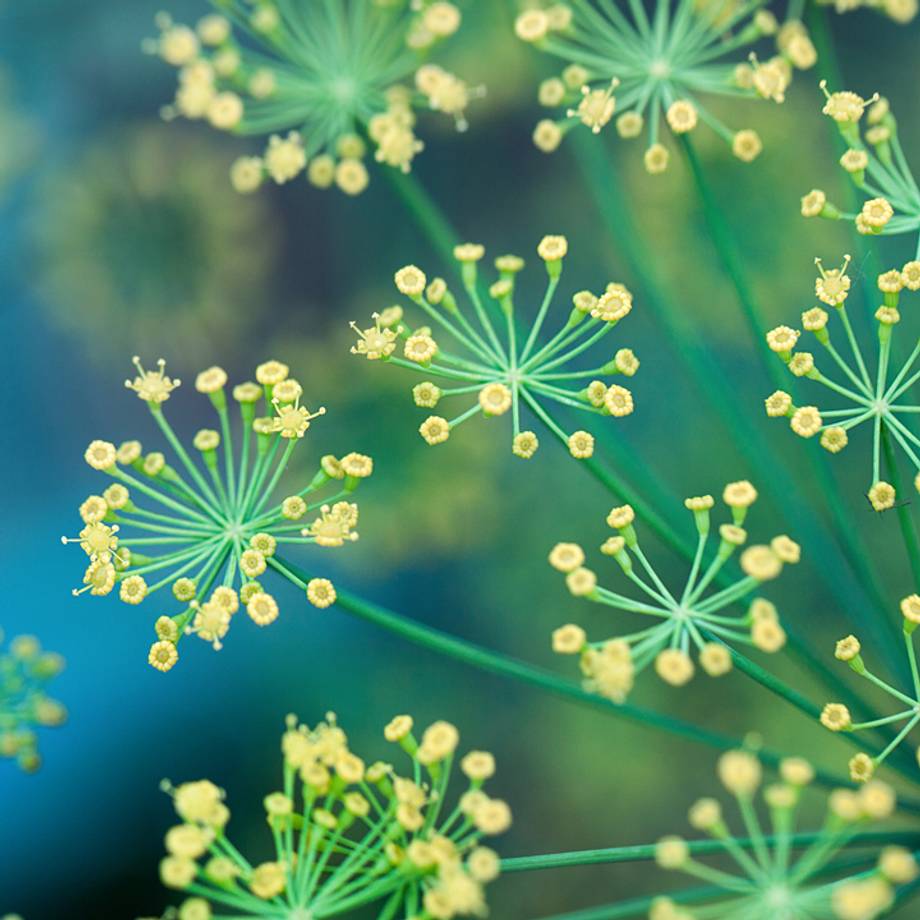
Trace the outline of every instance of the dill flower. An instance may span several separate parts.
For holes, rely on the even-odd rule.
[[[303,174],[313,186],[325,189],[334,185],[349,196],[361,193],[370,181],[364,158],[369,148],[377,162],[406,172],[424,145],[415,134],[417,112],[428,108],[453,118],[459,130],[466,128],[466,110],[471,99],[481,92],[427,59],[429,52],[458,29],[461,17],[457,6],[445,0],[377,2],[373,0],[337,0],[317,5],[305,0],[275,3],[270,0],[215,0],[219,12],[202,18],[195,29],[176,23],[165,13],[156,17],[160,35],[144,47],[178,69],[178,86],[174,101],[162,111],[165,116],[204,120],[219,130],[267,139],[261,154],[240,157],[230,170],[232,185],[241,193],[255,192],[267,179],[282,185]]]
[[[835,122],[848,148],[838,162],[865,201],[857,213],[844,211],[828,201],[824,192],[816,189],[802,199],[802,216],[852,221],[860,234],[869,235],[918,234],[916,258],[920,258],[920,191],[899,141],[897,122],[887,100],[876,93],[867,100],[850,91],[829,92],[823,80],[820,85],[826,97],[822,111]]]
[[[622,347],[607,362],[586,371],[565,367],[599,342],[632,310],[633,296],[621,283],[609,283],[599,296],[583,289],[574,295],[572,307],[554,335],[542,342],[540,335],[556,294],[568,245],[564,236],[545,236],[536,249],[547,270],[547,284],[532,324],[526,334],[517,328],[515,310],[516,277],[525,264],[520,257],[508,255],[495,259],[498,280],[490,286],[488,299],[480,296],[477,264],[485,254],[480,244],[465,244],[454,248],[469,306],[464,310],[442,277],[430,281],[417,266],[405,266],[394,275],[398,291],[416,304],[436,326],[406,327],[402,307],[397,306],[373,315],[373,325],[362,330],[356,323],[350,324],[359,337],[351,353],[411,369],[427,379],[412,389],[415,405],[430,411],[450,397],[463,396],[472,404],[451,418],[429,413],[418,432],[430,446],[446,442],[456,427],[476,415],[491,418],[510,414],[512,453],[529,460],[540,446],[536,433],[522,428],[521,409],[528,410],[569,448],[571,455],[582,460],[593,455],[594,437],[582,429],[567,434],[546,410],[547,401],[592,414],[621,418],[634,412],[632,391],[608,378],[634,376],[640,365],[632,350]]]
[[[656,622],[652,626],[606,640],[588,642],[583,630],[571,624],[562,627],[553,634],[553,650],[563,654],[579,654],[587,688],[620,703],[627,697],[638,674],[651,665],[661,679],[673,686],[683,686],[696,672],[690,651],[697,650],[700,667],[711,676],[721,676],[732,669],[732,645],[749,645],[771,654],[784,646],[786,637],[773,604],[761,597],[749,601],[745,613],[727,614],[728,607],[746,600],[763,582],[778,577],[784,565],[799,562],[799,546],[786,536],[775,537],[769,545],[752,545],[741,551],[739,561],[744,576],[720,590],[707,591],[728,560],[748,541],[742,525],[758,493],[748,481],[727,484],[722,498],[731,511],[732,522],[720,526],[714,552],[707,565],[705,559],[711,533],[710,512],[715,500],[709,495],[688,498],[684,504],[692,512],[698,535],[697,549],[685,586],[679,594],[669,591],[640,547],[631,505],[613,508],[606,521],[618,532],[601,546],[601,553],[614,558],[626,576],[643,594],[637,599],[600,587],[596,574],[585,566],[585,553],[578,544],[560,543],[550,552],[549,563],[564,575],[571,594],[621,611],[652,617]]]
[[[14,758],[23,770],[33,772],[39,768],[41,760],[37,750],[36,728],[60,726],[67,719],[67,712],[63,705],[46,694],[46,686],[64,669],[64,660],[59,654],[43,651],[38,640],[34,636],[22,635],[12,639],[5,650],[0,649],[0,757]],[[0,646],[5,637],[0,629]]]
[[[65,543],[77,543],[89,559],[82,586],[74,594],[108,595],[117,589],[122,601],[134,605],[168,587],[180,608],[175,614],[159,616],[154,625],[156,640],[150,648],[148,664],[161,671],[171,670],[178,658],[177,647],[182,635],[196,635],[219,650],[235,615],[242,608],[259,627],[275,621],[279,607],[261,582],[269,569],[300,585],[275,553],[281,547],[304,544],[338,548],[357,539],[358,506],[349,500],[359,481],[372,473],[372,460],[364,455],[324,456],[313,478],[286,496],[278,494],[278,485],[298,444],[324,408],[311,412],[301,402],[302,389],[282,362],[268,361],[256,368],[256,381],[235,385],[230,394],[239,407],[241,425],[239,453],[235,453],[226,387],[227,375],[219,366],[199,373],[194,387],[209,399],[217,415],[220,431],[200,430],[192,441],[197,460],[186,449],[165,417],[164,405],[181,382],[167,375],[163,359],[150,371],[134,358],[138,376],[125,383],[148,407],[167,443],[169,455],[156,451],[144,453],[139,441],[115,443],[95,439],[84,453],[88,465],[112,478],[112,484],[79,506],[83,527],[76,538],[62,538]],[[305,585],[307,600],[321,609],[335,602],[335,589],[327,579],[314,579]],[[323,499],[316,496],[334,482],[334,494]]]
[[[701,798],[688,810],[689,825],[716,840],[728,862],[727,868],[711,866],[695,858],[694,843],[675,836],[661,838],[656,847],[656,861],[661,868],[680,871],[717,889],[712,898],[698,905],[678,905],[668,897],[655,898],[649,920],[692,920],[705,917],[748,918],[834,917],[873,920],[893,903],[895,886],[913,878],[918,870],[911,852],[895,845],[882,850],[875,868],[843,879],[835,860],[860,831],[890,817],[895,807],[894,791],[877,781],[857,792],[837,788],[827,796],[824,821],[805,848],[796,855],[794,839],[805,792],[815,773],[810,765],[800,757],[781,760],[777,781],[762,787],[763,769],[757,757],[747,749],[726,752],[717,763],[720,782],[735,799],[745,830],[736,837],[718,799]]]
[[[920,678],[916,664],[914,634],[920,622],[920,594],[911,594],[901,600],[902,630],[909,667],[912,677],[912,686],[903,692],[867,668],[862,655],[862,647],[858,637],[850,635],[838,641],[835,647],[835,658],[844,662],[857,674],[884,691],[896,704],[899,711],[869,722],[853,723],[847,707],[839,703],[828,703],[823,709],[820,720],[823,726],[832,731],[856,732],[884,725],[899,725],[898,732],[881,753],[873,757],[861,753],[850,759],[850,773],[854,781],[866,781],[897,747],[907,740],[920,721]],[[920,761],[920,749],[917,754]]]
[[[668,166],[668,149],[661,141],[663,125],[681,136],[704,124],[724,140],[735,156],[746,163],[755,159],[763,148],[759,136],[751,129],[734,130],[723,123],[705,106],[704,98],[715,95],[782,101],[794,68],[810,68],[816,61],[815,49],[802,22],[791,18],[780,27],[774,15],[757,3],[734,8],[685,0],[655,0],[650,16],[640,3],[574,3],[568,21],[556,21],[550,10],[534,8],[523,11],[515,22],[518,37],[566,64],[560,74],[543,81],[537,94],[541,105],[560,114],[540,121],[533,138],[543,152],[555,151],[568,131],[584,127],[598,135],[612,120],[620,138],[646,137],[645,166],[650,174],[662,173]],[[752,51],[766,37],[775,41],[776,55],[761,62]]]
[[[499,875],[499,857],[481,839],[506,832],[512,817],[506,802],[489,797],[482,787],[494,772],[494,759],[487,752],[470,752],[459,761],[465,791],[453,805],[449,800],[451,778],[458,777],[454,765],[459,736],[454,726],[437,721],[416,738],[411,717],[397,716],[384,731],[388,741],[398,745],[407,770],[381,761],[368,764],[350,750],[347,736],[331,713],[311,730],[291,716],[282,739],[283,775],[281,787],[265,796],[263,803],[274,846],[263,861],[247,859],[225,835],[230,814],[222,790],[208,780],[163,787],[172,797],[180,822],[166,834],[167,855],[159,864],[163,884],[191,895],[179,912],[192,902],[202,902],[199,916],[211,917],[210,907],[221,913],[290,920],[348,915],[367,905],[378,905],[381,917],[414,916],[438,919],[486,914],[485,885]]]
[[[803,438],[819,437],[820,446],[835,454],[847,447],[853,430],[864,424],[872,428],[871,478],[867,494],[870,503],[877,512],[893,507],[897,498],[894,488],[882,478],[881,456],[884,444],[889,437],[906,456],[915,472],[920,471],[920,438],[913,430],[913,421],[920,408],[910,400],[911,389],[920,376],[914,365],[920,354],[920,345],[915,346],[901,366],[892,363],[892,341],[895,326],[900,322],[899,301],[903,290],[920,290],[920,262],[912,262],[879,275],[877,284],[883,304],[876,310],[878,350],[874,369],[869,366],[849,319],[846,304],[852,282],[847,274],[850,257],[845,256],[839,268],[827,269],[816,259],[819,275],[814,286],[817,299],[831,310],[816,306],[802,313],[802,327],[813,335],[824,356],[798,349],[801,333],[783,325],[767,332],[767,345],[785,363],[793,375],[818,382],[851,407],[826,409],[815,406],[795,406],[790,395],[779,390],[766,399],[767,415],[788,418],[792,431]],[[838,315],[847,346],[839,350],[831,339],[830,312]],[[835,373],[835,379],[824,373],[830,367]]]

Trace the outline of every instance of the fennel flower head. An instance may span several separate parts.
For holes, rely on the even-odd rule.
[[[711,494],[688,498],[684,504],[692,512],[698,535],[697,550],[684,588],[671,592],[642,550],[634,522],[637,516],[630,505],[614,507],[606,521],[617,532],[601,545],[601,554],[612,557],[639,593],[635,598],[600,586],[597,574],[585,565],[585,552],[578,543],[558,543],[549,554],[549,563],[564,575],[571,594],[634,616],[633,620],[653,620],[653,625],[603,641],[589,642],[583,628],[571,623],[558,628],[552,636],[553,650],[560,654],[579,655],[587,689],[622,703],[640,673],[651,665],[662,680],[675,687],[684,686],[696,671],[690,652],[695,650],[700,667],[711,677],[723,676],[733,668],[733,647],[746,644],[768,653],[778,652],[787,642],[775,605],[763,597],[749,598],[763,583],[779,577],[785,564],[796,564],[800,558],[800,547],[786,535],[775,536],[769,544],[749,544],[743,523],[758,494],[750,482],[740,481],[727,484],[722,495],[732,519],[718,527],[714,550],[707,553],[711,535],[710,511],[715,503]],[[738,552],[742,577],[722,581],[723,567]],[[732,614],[729,609],[743,602],[745,610]]]
[[[826,269],[818,259],[819,276],[815,282],[815,297],[823,306],[816,305],[801,313],[802,328],[812,336],[819,349],[816,354],[799,347],[802,331],[783,324],[766,333],[767,346],[784,362],[793,376],[819,383],[838,406],[831,408],[795,404],[789,392],[776,390],[765,401],[767,416],[787,419],[794,434],[806,439],[816,438],[824,449],[836,455],[849,445],[851,433],[860,426],[871,430],[871,475],[867,496],[872,507],[879,512],[892,508],[897,501],[896,489],[883,477],[882,454],[890,463],[897,450],[906,457],[915,474],[915,487],[920,490],[920,443],[915,420],[920,409],[912,398],[912,390],[920,375],[915,363],[920,356],[920,343],[901,361],[894,360],[893,339],[901,322],[900,301],[903,293],[920,290],[920,261],[912,261],[878,275],[877,285],[882,303],[876,310],[877,333],[869,345],[876,353],[873,362],[851,323],[846,309],[852,281],[847,272],[851,257],[845,256],[839,268]]]
[[[469,751],[455,764],[459,735],[452,723],[435,721],[417,739],[410,715],[397,716],[385,728],[385,738],[398,747],[400,765],[381,761],[368,763],[350,750],[347,736],[331,714],[311,729],[290,718],[282,741],[283,779],[279,789],[264,796],[263,803],[274,846],[269,860],[249,859],[227,839],[229,815],[222,790],[206,779],[174,787],[165,783],[181,822],[166,832],[167,855],[160,863],[160,876],[165,886],[192,895],[178,910],[179,920],[204,920],[228,914],[272,920],[308,920],[345,915],[373,905],[380,917],[440,920],[486,914],[485,885],[499,875],[500,863],[495,852],[482,844],[483,838],[505,833],[512,820],[507,803],[488,795],[483,787],[495,772],[494,757],[485,751]],[[463,792],[454,800],[450,779],[461,781]]]
[[[14,758],[24,771],[33,772],[39,768],[41,760],[37,750],[36,728],[60,726],[67,719],[67,712],[63,705],[46,694],[46,686],[64,669],[64,660],[59,654],[43,651],[39,642],[34,636],[20,635],[11,640],[6,649],[0,648],[0,758]],[[4,637],[0,629],[0,647]]]
[[[821,725],[833,732],[857,732],[884,724],[898,730],[884,749],[872,756],[861,751],[849,760],[850,775],[854,782],[865,782],[872,778],[876,770],[901,744],[905,743],[920,722],[920,677],[916,665],[915,633],[920,621],[920,595],[914,593],[903,598],[900,603],[900,609],[907,662],[911,677],[911,687],[904,692],[870,670],[865,663],[859,638],[851,634],[839,640],[835,647],[835,658],[846,663],[851,670],[883,691],[896,709],[895,713],[865,722],[854,722],[847,706],[842,703],[830,702],[825,705],[820,716]],[[915,754],[920,762],[920,749]]]
[[[370,149],[376,162],[407,172],[423,145],[415,133],[417,112],[431,109],[452,118],[460,130],[466,127],[466,110],[471,99],[481,92],[427,59],[437,46],[457,30],[462,19],[457,6],[444,0],[327,0],[213,0],[217,12],[202,17],[195,27],[177,24],[166,13],[158,16],[159,38],[147,41],[147,49],[178,69],[178,86],[174,102],[163,110],[164,116],[204,120],[219,130],[267,139],[261,154],[240,157],[231,168],[231,181],[237,192],[254,192],[266,179],[282,185],[305,173],[310,184],[324,189],[334,185],[350,196],[361,193],[370,181],[364,157]]]
[[[537,123],[533,141],[542,152],[554,152],[569,131],[588,129],[597,135],[612,121],[620,138],[645,138],[644,166],[649,173],[660,174],[667,169],[670,155],[661,131],[684,136],[703,123],[721,137],[741,161],[750,162],[760,154],[763,143],[752,129],[733,130],[707,109],[705,99],[716,95],[783,102],[794,68],[810,69],[816,62],[816,51],[802,22],[792,17],[781,25],[764,3],[736,4],[714,0],[655,0],[649,12],[644,3],[618,0],[587,0],[577,3],[530,7],[519,15],[514,26],[518,37],[565,64],[560,74],[542,81],[538,94],[540,104],[556,114]],[[774,42],[775,54],[761,61],[753,49],[765,39]]]
[[[877,780],[856,791],[836,788],[827,795],[824,820],[817,831],[796,842],[801,813],[815,770],[803,758],[791,757],[779,761],[777,781],[763,786],[763,768],[756,755],[745,749],[725,752],[717,763],[720,783],[732,795],[744,829],[737,837],[732,829],[735,816],[725,813],[718,798],[701,798],[689,808],[689,825],[716,841],[717,850],[713,851],[710,840],[702,843],[708,852],[717,852],[726,858],[720,869],[696,857],[696,842],[677,836],[662,837],[655,848],[655,860],[662,869],[678,871],[710,886],[712,897],[701,903],[681,904],[676,896],[655,898],[648,920],[699,920],[717,916],[722,920],[795,920],[799,918],[836,918],[840,920],[874,920],[893,906],[896,887],[912,881],[919,871],[912,851],[893,844],[882,848],[874,865],[856,875],[849,859],[841,867],[834,862],[857,835],[891,817],[897,805],[894,790]]]
[[[852,221],[860,235],[898,235],[909,234],[917,236],[916,253],[920,259],[920,190],[900,143],[898,135],[898,126],[887,99],[876,94],[866,99],[851,91],[829,92],[823,80],[820,86],[826,98],[821,112],[834,121],[847,147],[838,162],[855,187],[863,202],[858,212],[848,212],[831,203],[822,189],[813,189],[800,200],[802,216]]]
[[[578,291],[551,336],[540,338],[554,304],[569,243],[564,236],[544,236],[536,250],[546,270],[546,287],[527,312],[527,325],[519,325],[517,279],[525,260],[516,255],[500,255],[494,262],[498,277],[485,291],[480,289],[478,265],[486,253],[482,244],[468,243],[454,247],[467,303],[462,302],[441,276],[429,281],[424,271],[412,264],[397,271],[394,284],[432,325],[409,325],[409,316],[399,304],[373,315],[373,326],[363,329],[351,323],[358,336],[352,354],[413,370],[425,378],[411,390],[416,406],[430,410],[461,397],[468,406],[451,418],[431,413],[419,427],[420,436],[430,445],[444,444],[459,425],[477,415],[489,419],[510,415],[512,428],[511,446],[514,456],[529,460],[539,448],[539,435],[521,424],[525,412],[565,444],[571,456],[582,460],[593,456],[595,437],[585,429],[567,433],[549,412],[549,405],[617,419],[630,415],[635,407],[631,390],[610,378],[632,377],[639,368],[639,361],[628,347],[606,354],[600,366],[580,368],[581,354],[594,350],[632,310],[633,296],[623,284],[610,282],[598,295],[587,290]]]
[[[109,486],[86,499],[78,510],[84,526],[77,537],[62,540],[79,545],[89,559],[82,586],[74,594],[106,595],[116,590],[122,602],[137,606],[162,589],[171,594],[179,611],[158,617],[154,625],[156,640],[149,651],[150,666],[168,672],[178,660],[177,646],[184,635],[193,635],[219,649],[240,607],[258,627],[270,625],[280,613],[277,602],[262,583],[272,572],[305,588],[307,600],[323,609],[337,600],[332,582],[320,577],[303,583],[287,569],[279,553],[304,543],[332,549],[357,540],[358,507],[349,499],[360,481],[373,473],[372,458],[354,452],[343,457],[323,456],[313,477],[282,496],[277,489],[293,453],[324,408],[311,412],[302,402],[303,388],[280,361],[268,361],[256,367],[255,380],[235,385],[228,400],[226,371],[214,366],[198,374],[194,388],[209,399],[218,427],[199,429],[187,450],[165,417],[164,405],[181,382],[169,376],[162,360],[150,371],[136,358],[137,376],[125,383],[148,407],[165,440],[164,450],[145,450],[136,439],[116,444],[97,438],[85,450],[86,463],[112,480]],[[241,424],[236,452],[229,408],[231,400],[237,404]]]

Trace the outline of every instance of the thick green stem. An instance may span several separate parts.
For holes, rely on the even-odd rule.
[[[659,895],[636,898],[562,914],[555,914],[550,917],[541,918],[541,920],[621,920],[621,918],[647,917],[649,909]],[[724,897],[724,890],[717,886],[702,886],[667,895],[676,903],[689,904]]]

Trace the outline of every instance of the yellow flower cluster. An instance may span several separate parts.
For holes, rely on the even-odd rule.
[[[411,766],[405,776],[384,760],[368,764],[351,750],[345,733],[331,714],[311,729],[291,717],[282,739],[283,779],[281,788],[266,795],[262,802],[276,847],[273,860],[250,863],[225,835],[230,814],[221,789],[207,779],[174,787],[166,784],[181,822],[166,833],[167,856],[160,863],[160,877],[166,887],[194,893],[180,908],[180,917],[210,920],[212,907],[276,920],[343,915],[374,904],[391,916],[411,915],[437,920],[486,914],[485,885],[499,876],[500,862],[495,852],[481,843],[483,837],[503,834],[511,824],[511,812],[506,802],[489,796],[482,787],[495,773],[494,757],[485,751],[470,751],[458,761],[467,788],[452,808],[447,798],[460,736],[449,722],[435,721],[417,739],[410,715],[397,716],[385,727],[385,739],[399,747]]]
[[[232,185],[241,193],[255,192],[267,178],[282,185],[305,173],[308,181],[317,188],[337,187],[350,196],[364,191],[370,178],[363,159],[370,147],[377,162],[406,172],[424,145],[415,135],[416,111],[422,107],[452,116],[460,130],[466,127],[465,113],[470,100],[480,92],[435,64],[421,61],[430,50],[456,32],[462,19],[458,7],[446,0],[401,0],[384,4],[368,0],[335,0],[317,5],[276,3],[271,0],[223,0],[220,13],[205,15],[194,28],[176,23],[165,13],[158,16],[159,38],[149,41],[147,49],[178,69],[178,86],[174,102],[164,110],[164,116],[204,120],[217,129],[245,135],[268,136],[262,155],[240,157],[231,168]]]
[[[182,609],[175,616],[160,615],[154,626],[156,637],[147,660],[157,670],[168,671],[177,663],[181,636],[191,633],[219,649],[240,606],[257,626],[267,626],[278,617],[278,605],[259,580],[270,569],[301,587],[314,607],[326,608],[336,601],[335,589],[327,579],[315,578],[304,584],[285,564],[280,552],[300,544],[337,548],[357,539],[358,508],[349,498],[361,480],[372,474],[372,459],[359,453],[322,457],[314,477],[281,500],[272,498],[298,444],[324,408],[312,413],[301,402],[303,388],[280,361],[268,361],[256,367],[255,380],[232,387],[231,396],[240,413],[240,450],[235,454],[226,387],[228,374],[218,366],[199,373],[194,388],[207,396],[217,415],[219,429],[200,429],[192,439],[195,461],[165,418],[164,404],[181,382],[166,374],[164,361],[147,371],[136,358],[137,376],[125,384],[145,402],[167,442],[171,457],[160,451],[145,452],[138,440],[115,443],[95,439],[84,453],[88,465],[112,478],[112,485],[85,500],[78,510],[84,526],[77,537],[62,540],[77,543],[89,559],[82,586],[73,593],[106,596],[117,587],[121,601],[135,606],[157,591],[168,587]],[[334,484],[334,495],[316,501],[316,492]]]
[[[692,0],[655,0],[650,16],[640,3],[621,10],[616,4],[532,6],[519,15],[514,25],[517,37],[567,64],[560,73],[541,82],[538,94],[540,104],[550,110],[562,110],[562,117],[540,119],[532,136],[536,146],[547,154],[556,150],[569,131],[583,125],[598,135],[613,119],[618,136],[628,140],[646,133],[645,169],[653,175],[667,170],[671,152],[661,141],[662,123],[676,136],[687,135],[702,122],[718,134],[741,161],[750,162],[760,154],[763,145],[755,130],[732,130],[702,104],[701,96],[728,95],[783,102],[794,68],[808,69],[816,63],[816,51],[802,22],[792,17],[780,26],[775,16],[759,4],[730,9],[723,5]],[[776,55],[761,63],[751,49],[767,37],[775,41]]]
[[[876,94],[867,100],[852,91],[829,92],[823,80],[821,86],[826,99],[822,112],[835,122],[847,146],[838,163],[864,199],[860,212],[853,213],[842,210],[828,200],[824,190],[813,189],[801,199],[801,214],[806,217],[820,217],[852,221],[860,235],[879,235],[918,234],[917,256],[920,260],[920,189],[909,167],[898,137],[898,126],[887,99]]]
[[[557,291],[569,242],[562,236],[544,236],[536,250],[545,267],[548,282],[528,330],[519,328],[515,304],[517,277],[525,261],[516,255],[504,255],[494,259],[499,278],[489,287],[489,299],[481,298],[478,285],[478,264],[486,255],[482,244],[461,244],[453,250],[470,307],[463,308],[444,278],[429,279],[423,270],[411,264],[395,273],[395,287],[437,325],[437,340],[432,326],[406,327],[403,307],[397,304],[373,315],[373,326],[363,329],[351,324],[358,337],[351,353],[414,370],[427,378],[412,389],[415,405],[434,410],[444,398],[458,396],[475,397],[470,407],[451,419],[429,414],[418,430],[429,445],[443,444],[457,426],[476,415],[492,418],[511,413],[513,454],[525,460],[534,456],[540,443],[536,432],[521,427],[521,411],[529,411],[579,459],[588,459],[594,452],[594,436],[585,430],[566,433],[547,410],[546,403],[618,419],[634,412],[633,394],[627,387],[602,378],[634,376],[640,363],[631,349],[621,348],[605,363],[589,369],[568,369],[568,365],[603,339],[633,308],[632,293],[621,283],[609,282],[599,296],[585,289],[575,293],[566,319],[551,338],[541,343],[540,335]],[[448,349],[460,346],[461,354]]]
[[[883,302],[876,311],[878,348],[876,366],[871,371],[849,318],[846,305],[852,282],[847,273],[850,257],[845,256],[840,268],[826,270],[818,259],[819,276],[815,282],[815,297],[823,306],[814,305],[801,314],[802,329],[812,334],[830,364],[843,378],[834,379],[819,368],[814,353],[797,348],[803,332],[782,324],[767,333],[767,346],[784,362],[793,376],[817,382],[854,406],[850,408],[822,409],[815,405],[796,406],[790,393],[777,389],[765,401],[766,414],[771,417],[788,418],[792,431],[803,439],[818,436],[821,446],[835,455],[848,445],[851,431],[864,423],[872,426],[871,480],[867,495],[874,510],[883,511],[893,507],[897,498],[895,488],[882,478],[882,452],[897,445],[907,457],[915,473],[915,485],[920,489],[920,438],[912,429],[920,407],[909,401],[912,388],[920,376],[913,366],[920,355],[920,343],[915,346],[900,368],[892,365],[892,340],[895,327],[901,322],[899,303],[902,291],[920,290],[920,261],[907,262],[902,268],[889,270],[878,276],[877,285]],[[847,341],[842,354],[831,338],[827,306],[838,316]]]
[[[552,645],[556,653],[579,656],[587,688],[621,703],[632,688],[637,675],[652,664],[659,677],[672,686],[684,686],[696,672],[689,650],[696,648],[700,665],[709,676],[721,676],[732,670],[734,644],[749,645],[773,654],[783,647],[787,639],[774,604],[762,597],[746,600],[762,583],[779,577],[784,564],[796,564],[800,557],[800,547],[787,536],[776,536],[769,544],[749,545],[739,553],[742,577],[715,590],[708,590],[719,581],[724,564],[748,541],[743,523],[758,493],[747,480],[727,484],[722,499],[731,511],[732,521],[720,525],[715,551],[707,566],[703,567],[710,534],[710,511],[715,502],[710,494],[686,499],[685,505],[693,514],[699,540],[689,576],[681,592],[671,593],[640,547],[634,524],[636,514],[630,505],[615,507],[606,521],[618,533],[601,544],[601,553],[614,558],[627,578],[643,593],[640,600],[601,587],[594,571],[585,566],[585,551],[576,543],[558,543],[549,555],[549,564],[564,574],[569,593],[620,611],[655,618],[654,625],[610,639],[589,643],[584,629],[569,623],[553,632]],[[728,616],[723,610],[746,601],[746,611]]]

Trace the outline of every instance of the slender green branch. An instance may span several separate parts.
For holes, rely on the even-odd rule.
[[[502,872],[529,871],[587,865],[654,860],[656,844],[636,845],[505,858],[501,860]],[[913,831],[895,832],[885,831],[859,833],[850,838],[844,845],[849,848],[870,847],[880,844],[890,845],[895,843],[910,847],[920,845],[920,833]],[[722,840],[708,838],[687,842],[689,852],[694,855],[702,855],[725,852],[726,846]],[[798,833],[788,838],[792,848],[804,848],[826,837],[826,831]],[[755,842],[753,838],[738,838],[733,842],[745,849],[751,849]],[[763,842],[771,846],[779,839],[779,835],[764,835]]]
[[[658,895],[634,898],[562,914],[555,914],[550,917],[541,918],[541,920],[621,920],[621,918],[646,917]],[[672,900],[681,904],[690,904],[726,896],[722,887],[709,885],[667,894]]]
[[[725,272],[736,292],[740,306],[757,345],[757,351],[766,374],[776,388],[783,389],[788,386],[787,377],[766,344],[765,337],[767,330],[762,311],[748,282],[733,235],[714,197],[694,147],[687,135],[678,135],[698,192],[709,233]]]
[[[424,187],[412,173],[406,175],[397,169],[388,168],[383,170],[390,180],[392,185],[427,237],[432,240],[441,257],[453,262],[453,249],[459,242],[459,236]]]
[[[902,487],[902,481],[896,455],[893,449],[887,427],[883,424],[881,435],[882,445],[884,452],[888,478],[895,489],[898,500],[896,511],[899,527],[912,574],[915,590],[920,590],[920,545],[918,541],[917,532],[910,511],[910,505],[904,502],[904,493]]]

